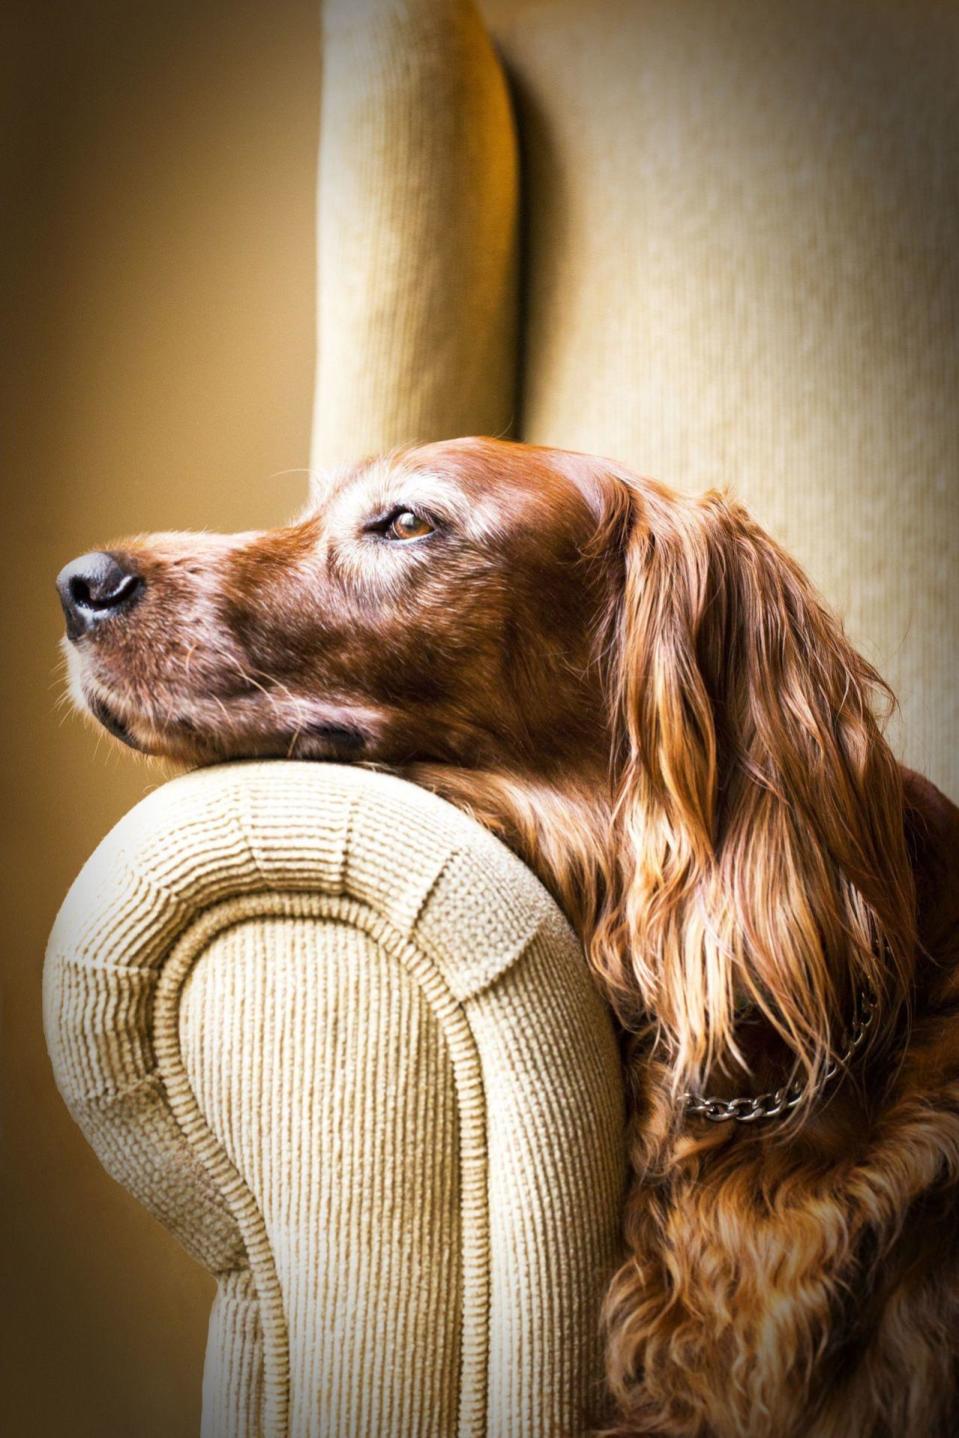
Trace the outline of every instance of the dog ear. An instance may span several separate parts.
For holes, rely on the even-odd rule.
[[[613,701],[618,723],[614,848],[605,907],[595,931],[592,956],[629,1025],[651,1019],[666,1044],[677,1089],[702,1091],[709,1070],[745,1064],[736,1040],[735,1018],[744,1007],[763,1016],[795,1055],[796,1073],[812,1087],[822,1078],[861,991],[873,994],[886,1015],[904,1002],[915,943],[913,886],[904,837],[900,770],[881,734],[871,701],[886,688],[868,663],[855,652],[796,564],[740,508],[715,492],[689,500],[645,481],[630,485],[629,517],[621,537],[623,584],[613,623]]]

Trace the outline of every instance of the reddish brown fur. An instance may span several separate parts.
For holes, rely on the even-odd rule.
[[[626,1252],[606,1299],[611,1432],[708,1438],[936,1438],[959,1430],[956,1335],[959,1330],[959,812],[926,781],[896,766],[873,712],[883,687],[796,567],[742,509],[716,493],[692,501],[594,458],[485,440],[466,440],[409,450],[329,481],[301,521],[281,531],[232,537],[152,536],[116,548],[147,581],[141,602],[79,642],[73,657],[76,693],[122,722],[136,747],[196,763],[248,754],[345,759],[388,765],[462,806],[516,847],[571,915],[622,1025],[630,1091],[631,1186],[625,1220]],[[713,1125],[684,1115],[684,1092],[757,1092],[798,1076],[807,1094],[789,1122]],[[877,997],[872,1041],[847,1073],[823,1078],[861,991]],[[421,541],[390,542],[363,527],[396,504],[426,513],[436,530]]]

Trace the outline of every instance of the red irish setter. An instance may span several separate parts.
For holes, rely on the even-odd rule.
[[[889,695],[795,564],[740,507],[717,492],[687,499],[598,458],[477,438],[413,448],[330,479],[307,514],[287,529],[230,536],[159,534],[76,560],[60,577],[77,700],[128,745],[195,763],[251,755],[376,762],[440,793],[504,837],[542,878],[574,923],[621,1026],[630,1097],[629,1145],[633,1175],[625,1216],[625,1254],[605,1299],[611,1433],[741,1438],[945,1438],[959,1427],[959,811],[925,780],[899,767],[882,736],[874,702]]]

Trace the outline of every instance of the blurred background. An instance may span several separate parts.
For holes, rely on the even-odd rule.
[[[959,799],[956,676],[959,658],[959,7],[945,0],[593,0],[488,0],[480,8],[504,56],[519,124],[520,199],[514,216],[509,154],[493,196],[520,275],[518,373],[508,325],[489,340],[509,368],[480,407],[410,422],[401,407],[378,419],[366,349],[330,317],[378,293],[358,275],[364,236],[336,208],[363,178],[362,164],[331,167],[319,194],[327,325],[319,368],[316,459],[421,436],[434,425],[513,430],[528,439],[611,454],[682,489],[728,483],[801,559],[903,699],[893,737],[899,751]],[[5,981],[3,1021],[5,1303],[0,1414],[10,1432],[90,1438],[192,1434],[198,1431],[202,1359],[212,1283],[100,1168],[54,1092],[41,1032],[40,975],[45,938],[69,882],[112,823],[166,773],[100,738],[59,705],[61,620],[52,579],[68,558],[128,532],[168,528],[248,529],[284,522],[306,498],[316,364],[316,166],[320,122],[356,140],[356,115],[371,126],[365,53],[325,68],[316,0],[167,0],[155,5],[79,0],[30,8],[5,46],[9,203],[3,231],[9,320],[4,408],[3,854]],[[450,253],[483,253],[490,202],[469,213]],[[459,317],[470,303],[454,284],[441,292],[444,311]],[[504,306],[512,303],[505,267],[491,279]],[[375,362],[390,377],[397,351],[382,343]],[[417,293],[433,279],[415,268],[405,282]],[[437,15],[465,7],[437,0]]]
[[[100,1168],[54,1091],[41,1030],[40,975],[45,938],[68,885],[103,834],[165,771],[141,764],[58,707],[60,618],[52,579],[69,557],[126,533],[163,528],[237,529],[282,523],[302,504],[306,488],[314,351],[314,192],[320,71],[316,4],[199,0],[139,6],[110,0],[80,0],[33,15],[8,63],[17,92],[16,195],[4,223],[13,305],[13,338],[8,339],[4,477],[3,848],[5,991],[4,1014],[4,1322],[0,1425],[9,1433],[104,1438],[198,1433],[201,1369],[213,1282]]]

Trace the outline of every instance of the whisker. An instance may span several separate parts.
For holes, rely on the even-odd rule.
[[[271,688],[267,688],[262,684],[237,660],[235,656],[227,652],[224,656],[234,665],[243,681],[250,684],[261,692],[279,713],[275,696],[272,690],[277,689],[281,690],[294,707],[298,706],[302,701],[290,691],[287,685],[277,679],[267,671],[258,668],[255,672],[263,677]]]
[[[273,703],[273,697],[267,688],[256,680],[240,663],[233,655],[227,653],[224,657],[228,658],[235,666],[243,682],[251,685],[257,689]]]
[[[230,727],[230,716],[228,711],[222,701],[215,694],[211,694],[209,697],[215,702],[221,711],[225,720],[227,729]]]
[[[268,476],[268,480],[298,474],[304,474],[311,478],[318,472],[308,466],[306,467],[295,467],[273,472]]]

